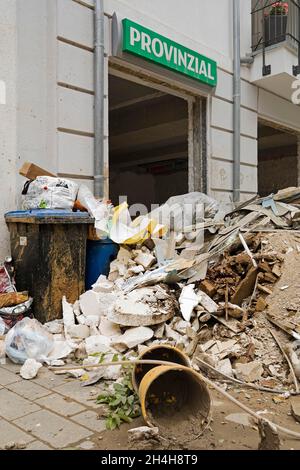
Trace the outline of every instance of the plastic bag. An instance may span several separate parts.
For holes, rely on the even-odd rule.
[[[183,232],[185,227],[189,227],[195,224],[203,222],[205,218],[213,218],[219,209],[219,203],[205,194],[198,192],[195,192],[172,197],[167,200],[166,203],[151,212],[148,217],[155,220],[161,224],[168,227],[172,226],[176,232]]]
[[[95,220],[95,228],[99,237],[106,237],[108,236],[110,224],[112,216],[112,212],[113,208],[112,204],[107,203],[104,201],[98,201],[91,192],[86,185],[80,185],[77,198],[81,205],[86,208],[89,213]]]
[[[39,362],[45,362],[54,345],[54,340],[52,335],[48,333],[46,329],[35,319],[31,319],[26,317],[15,325],[7,334],[5,340],[5,347],[7,356],[15,363],[22,364],[29,358],[35,359]]]
[[[4,321],[0,316],[0,336],[3,336],[5,333],[7,329],[6,323]]]
[[[38,209],[61,209],[72,210],[78,191],[78,185],[72,181],[62,178],[58,178],[46,176],[39,176],[34,181],[26,183],[23,190],[23,210]]]

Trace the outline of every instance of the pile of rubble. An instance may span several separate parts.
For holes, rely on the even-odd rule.
[[[268,198],[256,199],[227,214],[213,211],[206,217],[181,231],[176,230],[173,223],[168,228],[168,234],[161,238],[149,238],[131,246],[121,245],[116,260],[111,263],[108,277],[100,276],[96,283],[72,305],[63,298],[63,318],[45,324],[43,330],[52,337],[53,342],[43,361],[53,366],[77,363],[75,370],[60,371],[93,383],[93,373],[86,373],[85,366],[123,359],[134,360],[145,348],[155,344],[171,344],[182,350],[189,356],[193,367],[221,381],[233,381],[283,393],[297,392],[300,370],[296,340],[300,340],[299,305],[289,306],[282,318],[269,307],[273,297],[278,304],[278,296],[292,288],[297,280],[292,277],[290,285],[282,285],[286,270],[296,270],[300,251],[296,242],[291,246],[293,234],[299,228],[300,212],[300,188],[290,188]],[[122,365],[101,368],[95,380],[119,380],[122,374]],[[25,378],[32,377],[39,369],[31,362],[32,373],[22,373]],[[277,243],[290,236],[288,245]],[[278,327],[285,334],[277,336]],[[288,266],[284,260],[290,255]]]

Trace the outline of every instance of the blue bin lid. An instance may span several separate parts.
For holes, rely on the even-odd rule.
[[[38,223],[93,223],[94,219],[86,212],[79,212],[81,211],[74,212],[69,210],[59,209],[31,209],[33,210],[17,211],[13,211],[6,213],[4,217],[7,222],[11,222]]]

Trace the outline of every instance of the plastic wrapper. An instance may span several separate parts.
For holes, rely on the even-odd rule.
[[[2,318],[0,316],[0,336],[2,336],[6,333],[7,329],[7,328],[6,324]]]
[[[104,201],[98,201],[91,192],[85,185],[81,185],[79,189],[77,198],[79,202],[82,206],[86,208],[89,213],[95,220],[95,227],[97,234],[100,238],[108,236],[110,230],[113,208],[112,204],[108,203]]]
[[[72,210],[78,191],[78,185],[74,182],[68,179],[45,176],[39,176],[33,181],[26,183],[23,190],[23,210],[38,209],[61,209]]]
[[[5,340],[5,348],[7,356],[15,363],[22,364],[28,359],[34,359],[39,362],[46,362],[47,357],[54,346],[54,341],[53,336],[35,319],[25,318],[17,323],[7,334]]]

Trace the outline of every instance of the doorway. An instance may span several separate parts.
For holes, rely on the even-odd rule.
[[[259,122],[258,127],[258,194],[263,197],[276,192],[281,189],[293,186],[298,186],[298,155],[297,135],[277,127],[269,123]]]
[[[128,205],[139,204],[144,204],[150,212],[152,204],[162,204],[171,196],[187,193],[189,189],[189,143],[189,106],[187,100],[129,80],[109,74],[109,162],[110,184],[110,198],[115,205],[120,204],[120,197],[127,196]]]

